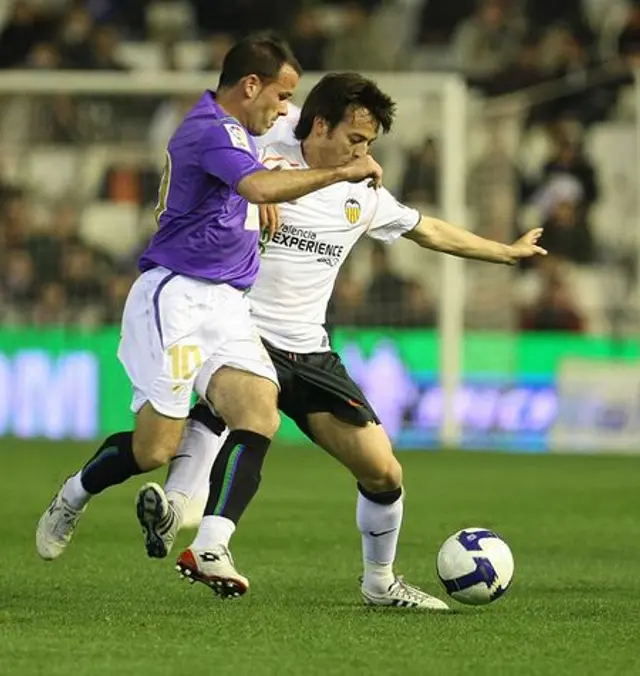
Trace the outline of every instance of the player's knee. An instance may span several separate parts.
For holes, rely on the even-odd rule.
[[[133,445],[133,453],[137,464],[140,469],[144,471],[150,471],[166,465],[175,454],[176,449],[167,444],[159,444],[145,445],[136,442],[136,438],[134,434]]]
[[[207,390],[207,394],[216,411],[225,421],[230,430],[237,430],[242,429],[252,431],[272,439],[280,426],[280,418],[277,409],[277,403],[278,391],[276,385],[268,379],[244,372],[240,372],[230,368],[220,369],[213,378]]]
[[[245,429],[250,430],[269,438],[273,438],[280,426],[280,416],[275,406],[267,404],[266,402],[261,402],[250,408],[248,406],[246,411],[234,426],[237,429]]]
[[[231,429],[244,429],[256,432],[268,438],[275,436],[280,424],[280,418],[277,408],[277,390],[272,383],[256,378],[252,388],[243,388],[242,396],[239,402],[240,406],[233,406],[233,413],[227,423]]]
[[[136,422],[132,440],[132,448],[134,457],[139,468],[144,472],[152,470],[167,464],[175,454],[181,442],[184,430],[184,420],[179,418],[170,418],[159,413],[150,402],[146,402],[136,415]]]
[[[264,430],[262,434],[272,439],[276,434],[279,428],[281,420],[280,416],[276,408],[272,407],[270,409],[265,411],[261,420]]]
[[[402,486],[403,478],[402,467],[395,457],[392,457],[386,461],[377,463],[371,466],[365,476],[358,477],[359,483],[368,491],[372,493],[381,493],[396,490]]]

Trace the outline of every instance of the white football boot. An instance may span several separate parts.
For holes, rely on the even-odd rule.
[[[176,569],[182,578],[188,579],[191,583],[200,582],[211,588],[215,593],[223,598],[234,598],[244,595],[249,589],[249,580],[238,573],[236,569],[230,552],[226,546],[218,545],[208,550],[189,548],[184,551],[177,560]]]
[[[173,506],[167,499],[162,487],[156,483],[151,482],[143,485],[136,496],[136,513],[143,532],[147,554],[151,558],[165,558],[171,550],[180,527],[180,518]]]
[[[365,603],[369,605],[384,606],[389,606],[401,608],[414,608],[428,610],[434,610],[445,611],[450,610],[449,606],[443,601],[417,588],[406,583],[402,577],[396,576],[394,580],[385,592],[381,593],[375,593],[362,586],[361,591]]]
[[[36,533],[36,548],[39,555],[46,560],[52,560],[58,558],[65,550],[72,538],[78,522],[86,507],[78,510],[73,508],[62,496],[63,486],[53,499],[51,503],[38,522]]]

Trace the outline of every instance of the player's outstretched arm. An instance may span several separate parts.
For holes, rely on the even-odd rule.
[[[529,231],[512,244],[505,244],[478,236],[469,231],[438,219],[423,216],[415,228],[404,235],[408,239],[415,241],[419,246],[461,257],[502,264],[513,265],[519,260],[539,255],[546,255],[547,251],[537,244],[543,232],[541,228],[536,228]]]
[[[240,181],[237,186],[237,192],[250,202],[256,204],[286,202],[300,198],[307,194],[341,181],[359,182],[369,178],[377,185],[381,183],[382,169],[370,156],[365,156],[340,167],[323,169],[307,169],[284,171],[258,171],[247,176]]]

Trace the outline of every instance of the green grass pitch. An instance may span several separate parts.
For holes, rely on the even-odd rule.
[[[456,607],[456,613],[441,616],[395,609],[369,609],[360,604],[357,580],[360,570],[360,549],[354,514],[354,482],[334,461],[311,449],[273,448],[265,469],[262,489],[232,542],[238,568],[250,577],[253,589],[245,599],[222,602],[203,586],[179,582],[171,561],[147,561],[133,511],[133,498],[141,479],[110,491],[91,504],[66,555],[54,563],[39,561],[34,549],[34,524],[62,479],[78,466],[92,448],[80,445],[2,441],[0,445],[1,545],[0,590],[0,675],[87,676],[237,675],[241,676],[382,675],[619,675],[640,673],[640,458],[523,456],[448,452],[402,454],[407,490],[405,518],[397,568],[411,582],[440,594],[433,569],[438,545],[457,528],[476,525],[496,528],[512,546],[517,564],[514,585],[505,597],[487,608]],[[183,533],[178,546],[189,543],[190,533]]]

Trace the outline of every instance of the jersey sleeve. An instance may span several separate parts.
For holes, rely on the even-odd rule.
[[[367,233],[369,237],[388,243],[396,241],[399,237],[415,228],[421,220],[421,213],[415,209],[406,206],[397,201],[385,188],[378,188],[377,193],[377,207]]]
[[[200,158],[202,166],[206,172],[218,178],[235,190],[242,179],[251,174],[264,169],[263,165],[257,160],[255,148],[245,129],[237,123],[231,122],[222,122],[207,129],[201,138],[200,149]]]

